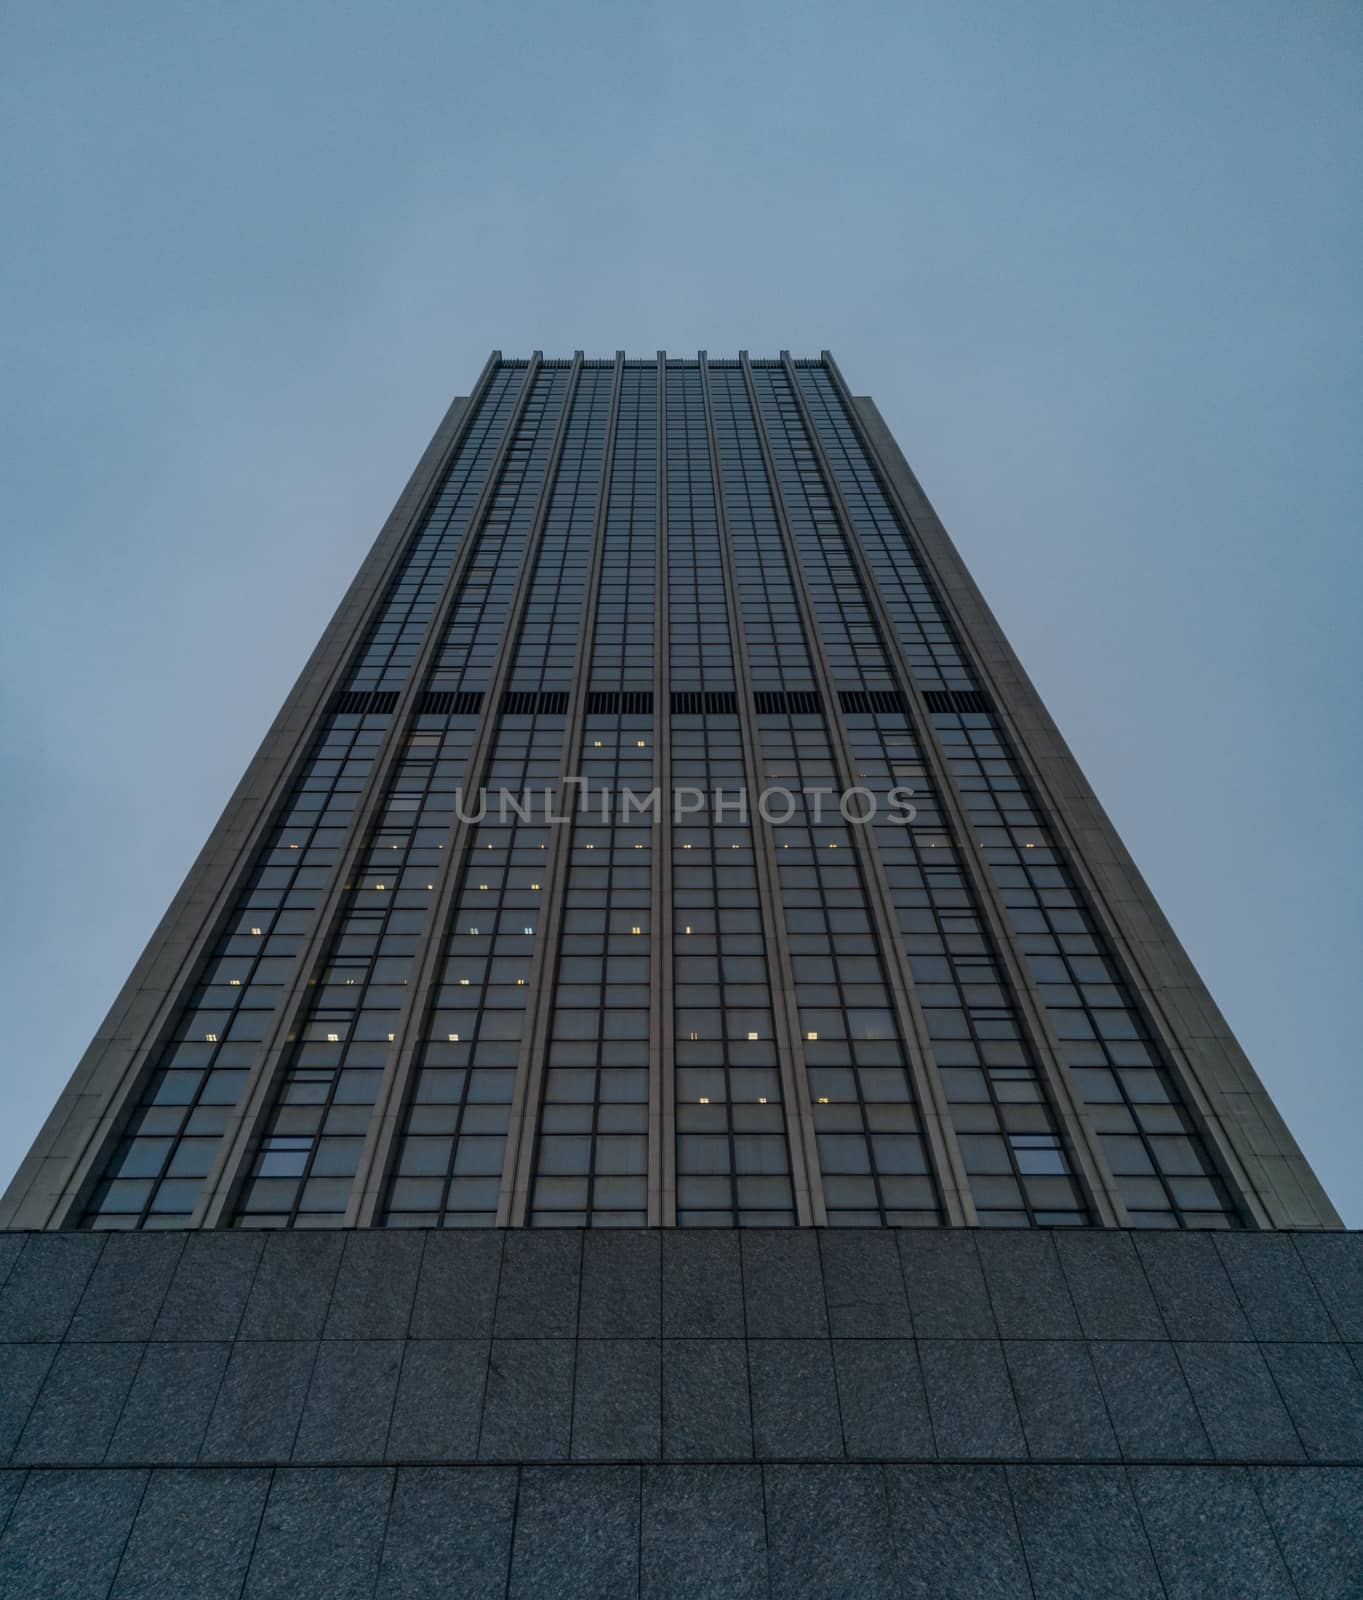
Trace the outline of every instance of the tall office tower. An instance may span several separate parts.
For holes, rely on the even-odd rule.
[[[466,400],[457,399],[186,881],[0,1204],[8,1510],[0,1562],[24,1592],[285,1594],[823,1594],[1344,1593],[1363,1583],[1359,1473],[1312,1464],[1363,1460],[1363,1383],[1346,1343],[1363,1339],[1362,1259],[1057,733],[871,401],[853,398],[833,360],[493,358]]]

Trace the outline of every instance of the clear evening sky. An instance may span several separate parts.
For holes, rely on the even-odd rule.
[[[835,352],[854,390],[874,394],[1127,842],[1347,1222],[1363,1225],[1359,823],[1360,369],[1363,13],[1350,1],[795,4],[85,3],[0,4],[0,286],[4,558],[4,835],[7,839],[0,1183],[6,1182],[165,907],[454,392],[465,392],[489,352]]]

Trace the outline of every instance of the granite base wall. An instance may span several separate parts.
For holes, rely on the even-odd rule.
[[[1363,1236],[1344,1233],[1197,1234],[781,1231],[0,1234],[0,1596],[24,1597],[496,1597],[731,1596],[1346,1596],[1363,1594]]]

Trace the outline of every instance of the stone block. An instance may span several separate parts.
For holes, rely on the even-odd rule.
[[[131,1232],[109,1234],[74,1314],[66,1336],[73,1341],[129,1340],[144,1341],[151,1338],[157,1317],[184,1246],[185,1235],[178,1233]]]
[[[977,1249],[999,1332],[1004,1339],[1071,1339],[1079,1337],[1080,1329],[1053,1239],[1046,1230],[1025,1231],[984,1229],[976,1237]]]
[[[150,1343],[138,1369],[108,1449],[108,1460],[132,1465],[187,1464],[197,1460],[227,1364],[230,1348],[226,1343]]]
[[[1021,1459],[1026,1455],[1024,1438],[1000,1344],[992,1340],[919,1340],[919,1355],[937,1452],[946,1458]]]
[[[502,1257],[503,1235],[498,1231],[446,1229],[427,1235],[410,1323],[410,1338],[426,1340],[486,1340],[491,1336]]]
[[[407,1337],[425,1236],[415,1231],[377,1229],[348,1232],[325,1323],[325,1338],[335,1340],[392,1340]]]
[[[323,1332],[347,1235],[339,1230],[289,1230],[269,1233],[245,1309],[238,1336],[244,1339],[319,1339]]]
[[[315,1341],[241,1341],[234,1346],[201,1450],[201,1459],[216,1462],[287,1462],[291,1455],[317,1352]]]
[[[1090,1343],[1089,1351],[1123,1457],[1134,1460],[1211,1460],[1213,1451],[1200,1420],[1173,1346],[1165,1341],[1107,1341]]]
[[[105,1455],[145,1347],[136,1343],[68,1345],[58,1351],[13,1453],[15,1465],[99,1463]]]
[[[406,1344],[386,1452],[388,1458],[401,1461],[470,1461],[475,1460],[488,1366],[489,1342],[485,1340],[410,1340]]]
[[[282,1468],[275,1471],[253,1551],[243,1600],[372,1600],[392,1487],[392,1470],[383,1468],[354,1467],[346,1468]]]
[[[639,1586],[640,1468],[597,1466],[593,1467],[529,1467],[521,1473],[508,1600],[635,1600]]]
[[[1104,1600],[1163,1600],[1163,1590],[1126,1475],[1120,1466],[1009,1466],[1007,1472],[1031,1578],[1038,1595],[1102,1596]]]
[[[656,1339],[661,1329],[661,1255],[659,1231],[599,1229],[586,1231],[583,1236],[582,1275],[578,1330],[582,1339]]]
[[[479,1444],[479,1458],[494,1461],[538,1461],[567,1459],[569,1452],[575,1348],[572,1340],[509,1339],[492,1341]]]
[[[669,1460],[725,1461],[751,1458],[753,1450],[746,1345],[742,1339],[688,1339],[663,1341],[663,1457]]]
[[[769,1545],[768,1560],[772,1594],[786,1600],[826,1600],[832,1596],[856,1596],[858,1600],[898,1600],[899,1590],[885,1488],[880,1467],[848,1464],[773,1465],[763,1468]]]
[[[19,1232],[0,1233],[0,1288],[6,1282],[24,1247],[27,1235]]]
[[[658,1339],[615,1339],[581,1340],[577,1346],[571,1448],[572,1459],[582,1461],[657,1461],[661,1448],[661,1348]]]
[[[738,1235],[736,1231],[663,1230],[661,1245],[663,1287],[662,1294],[663,1333],[668,1338],[743,1338],[745,1331]]]
[[[760,1469],[754,1465],[644,1467],[641,1512],[640,1600],[769,1600],[765,1513]]]
[[[1181,1365],[1216,1457],[1229,1462],[1303,1459],[1303,1449],[1261,1353],[1255,1345],[1236,1342],[1181,1343],[1177,1348]]]
[[[1302,1600],[1328,1600],[1363,1594],[1363,1467],[1309,1468],[1253,1468],[1251,1474],[1278,1546]]]
[[[903,1600],[1033,1600],[1004,1467],[943,1465],[886,1467],[885,1477]]]
[[[1127,1340],[1166,1339],[1167,1332],[1130,1236],[1120,1231],[1088,1229],[1084,1230],[1056,1230],[1055,1244],[1083,1333],[1090,1339]]]
[[[72,1232],[55,1232],[28,1235],[0,1293],[0,1342],[20,1343],[62,1340],[92,1274],[104,1241],[101,1235]]]
[[[50,1344],[0,1344],[0,1462],[7,1461],[25,1425],[57,1352],[57,1346]]]
[[[914,1329],[919,1338],[946,1339],[995,1338],[997,1330],[979,1261],[974,1233],[958,1230],[904,1230],[897,1236]]]
[[[1363,1341],[1363,1233],[1322,1232],[1292,1234],[1292,1243],[1305,1266],[1341,1337],[1347,1340]]]
[[[383,1460],[404,1346],[401,1341],[322,1340],[320,1344],[291,1458],[297,1463],[377,1462]]]
[[[249,1230],[195,1231],[187,1236],[153,1333],[154,1339],[181,1342],[207,1342],[236,1338],[264,1245],[264,1235]]]
[[[749,1340],[827,1338],[828,1330],[817,1235],[811,1230],[777,1229],[744,1230],[739,1235],[743,1278],[746,1328]]]
[[[1319,1462],[1363,1460],[1363,1380],[1342,1344],[1262,1344],[1261,1351],[1309,1459]]]
[[[1294,1588],[1246,1469],[1227,1467],[1143,1467],[1126,1468],[1168,1600],[1294,1600]]]
[[[1116,1459],[1119,1453],[1086,1344],[1081,1341],[1024,1340],[1004,1342],[1004,1352],[1030,1455],[1040,1459],[1095,1461]]]
[[[839,1460],[844,1456],[830,1341],[819,1339],[766,1339],[749,1341],[748,1355],[755,1452],[757,1458]]]
[[[271,1480],[267,1470],[198,1468],[190,1470],[165,1469],[151,1473],[109,1600],[238,1600]]]
[[[833,1339],[832,1344],[845,1452],[852,1459],[931,1459],[935,1452],[916,1348],[913,1340],[873,1339]]]
[[[495,1323],[496,1339],[573,1339],[577,1332],[583,1232],[579,1230],[511,1230],[505,1235]]]
[[[907,1339],[913,1331],[895,1234],[887,1230],[820,1230],[819,1241],[826,1306],[833,1337]]]
[[[1326,1341],[1339,1336],[1289,1234],[1258,1232],[1230,1232],[1210,1235],[1256,1340],[1293,1340]]]
[[[505,1600],[511,1550],[517,1474],[513,1467],[404,1467],[399,1469],[385,1538],[377,1595],[386,1600]]]
[[[60,1470],[28,1473],[0,1542],[0,1595],[11,1600],[106,1600],[149,1476],[145,1471]]]
[[[1252,1335],[1210,1233],[1194,1231],[1151,1231],[1134,1233],[1133,1240],[1170,1336],[1177,1340],[1245,1340]]]

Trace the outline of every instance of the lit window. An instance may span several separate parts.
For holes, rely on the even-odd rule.
[[[241,980],[236,978],[228,980],[230,986],[241,986]]]
[[[460,978],[459,982],[461,986],[469,986],[470,980],[467,978]]]
[[[381,891],[385,890],[386,886],[384,883],[376,883],[374,888],[378,891]]]
[[[257,927],[252,927],[250,931],[253,936],[260,936],[262,932],[261,928]]]
[[[631,931],[632,935],[640,935],[643,929],[639,926],[632,926]]]
[[[339,1042],[339,1034],[333,1032],[327,1034],[327,1042]]]
[[[708,1097],[699,1097],[698,1103],[702,1105],[708,1105],[710,1102]]]
[[[211,1032],[205,1033],[205,1038],[207,1042],[218,1042],[218,1034]]]
[[[759,1034],[753,1031],[749,1031],[746,1038],[750,1041],[755,1041],[759,1039]]]
[[[809,1031],[806,1036],[808,1041],[817,1041],[818,1037],[817,1031]]]
[[[829,1102],[828,1097],[818,1097],[818,1104],[828,1104]]]

